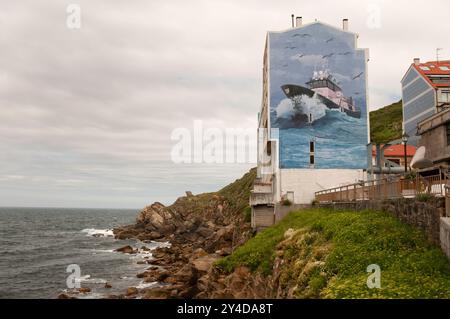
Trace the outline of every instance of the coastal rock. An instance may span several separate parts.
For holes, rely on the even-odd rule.
[[[76,289],[79,291],[77,292],[83,293],[87,293],[91,292],[91,289],[87,287],[83,287]]]
[[[196,271],[197,270],[199,272],[207,272],[212,265],[218,258],[218,256],[216,255],[207,255],[196,259],[192,261],[192,263]]]
[[[138,289],[135,287],[129,287],[126,292],[126,296],[132,296],[138,294]]]
[[[65,293],[62,293],[58,295],[57,298],[58,299],[76,299],[76,298]]]
[[[129,254],[135,254],[137,253],[137,249],[133,249],[131,246],[127,245],[127,246],[122,247],[115,250],[115,251]]]
[[[215,274],[213,264],[220,257],[229,255],[236,247],[242,244],[253,235],[250,223],[245,218],[244,210],[248,205],[250,189],[257,172],[254,168],[242,178],[218,192],[195,195],[187,191],[186,196],[178,198],[171,206],[166,206],[158,202],[144,208],[136,218],[136,224],[117,228],[113,230],[116,238],[138,239],[144,242],[155,240],[171,242],[170,248],[158,248],[151,251],[152,255],[146,262],[153,266],[136,276],[147,283],[157,281],[163,285],[138,290],[137,294],[132,297],[153,298],[208,298],[213,295],[227,297],[232,297],[237,292],[227,290],[229,277]],[[240,282],[244,282],[240,275],[230,275],[235,278],[233,282],[240,278]]]
[[[104,288],[108,289],[112,288],[112,285],[108,283],[105,283],[105,284]]]

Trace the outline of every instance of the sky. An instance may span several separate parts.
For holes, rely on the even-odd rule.
[[[140,208],[157,200],[168,205],[187,190],[197,193],[216,190],[239,177],[255,164],[250,162],[237,164],[175,163],[171,155],[174,147],[173,132],[178,129],[193,133],[194,121],[201,121],[204,127],[219,130],[229,128],[256,129],[262,89],[262,59],[266,32],[288,29],[291,24],[291,13],[303,17],[304,24],[317,20],[341,27],[343,18],[349,18],[349,30],[359,34],[358,47],[370,48],[369,77],[369,109],[373,110],[399,100],[401,96],[400,81],[415,56],[425,60],[435,60],[436,48],[443,48],[441,58],[450,57],[448,16],[450,2],[443,0],[417,1],[341,1],[189,0],[153,1],[59,0],[0,0],[0,202],[0,206]],[[80,9],[80,24],[78,29],[77,12],[71,4]]]

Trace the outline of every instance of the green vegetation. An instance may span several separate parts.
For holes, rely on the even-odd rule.
[[[261,272],[266,275],[271,274],[275,259],[280,257],[284,261],[279,268],[279,283],[284,290],[291,290],[294,297],[303,298],[450,298],[450,264],[440,248],[428,242],[421,232],[408,225],[402,223],[387,213],[367,210],[358,212],[350,211],[334,211],[316,208],[291,213],[282,221],[258,234],[238,249],[231,255],[218,261],[216,265],[226,272],[232,272],[237,266],[244,265],[255,271]],[[369,289],[366,284],[368,276],[367,267],[372,264],[378,264],[381,269],[381,288]]]
[[[285,199],[281,201],[281,204],[284,206],[291,206],[292,204],[292,203],[289,199]]]
[[[244,210],[244,221],[250,223],[251,221],[251,212],[252,210],[250,206],[247,206]]]
[[[375,111],[370,112],[370,131],[371,139],[372,143],[386,143],[393,140],[401,138],[402,134],[402,101],[389,105]]]
[[[416,195],[416,200],[420,202],[427,202],[434,198],[435,197],[431,194],[427,193],[421,193]]]
[[[252,168],[250,171],[245,174],[242,178],[238,179],[234,182],[226,186],[217,192],[217,194],[222,196],[230,202],[233,206],[236,211],[242,211],[249,205],[250,192],[252,188],[254,181],[256,177],[256,168]]]

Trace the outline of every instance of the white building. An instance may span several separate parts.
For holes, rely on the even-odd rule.
[[[267,33],[263,64],[263,93],[261,110],[259,114],[258,173],[251,198],[253,227],[259,228],[270,225],[294,207],[285,205],[289,203],[296,205],[311,204],[316,191],[351,183],[364,179],[365,170],[372,154],[367,151],[369,140],[369,131],[367,99],[367,72],[368,50],[357,48],[357,34],[348,31],[348,20],[343,20],[343,28],[338,28],[319,22],[302,25],[302,18],[297,18],[295,27],[283,31]]]

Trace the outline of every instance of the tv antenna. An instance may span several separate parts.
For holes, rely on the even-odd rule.
[[[436,48],[436,58],[437,64],[439,64],[440,52],[440,51],[444,49],[442,48]]]

